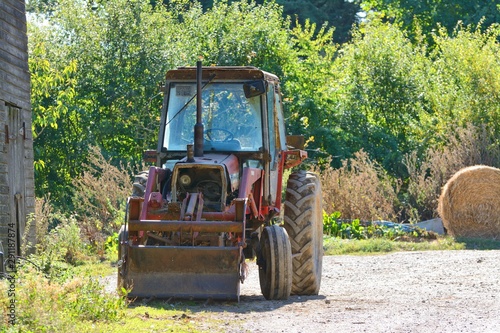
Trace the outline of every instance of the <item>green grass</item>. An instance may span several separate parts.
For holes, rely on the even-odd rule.
[[[80,332],[94,332],[127,333],[132,332],[136,333],[145,332],[188,332],[192,333],[203,332],[222,332],[221,327],[224,322],[211,318],[206,312],[200,312],[194,313],[189,310],[179,309],[173,305],[169,305],[159,302],[148,305],[140,305],[136,306],[132,305],[128,308],[124,310],[123,316],[119,321],[88,323],[78,323],[74,330]]]
[[[393,241],[382,238],[374,238],[363,240],[355,240],[343,239],[332,237],[324,237],[324,246],[325,255],[370,254],[385,253],[399,251],[416,251],[439,250],[459,250],[469,248],[466,242],[462,241],[456,241],[450,237],[439,237],[438,239],[430,241],[413,242],[401,241]],[[500,242],[496,242],[500,245]]]
[[[74,267],[72,270],[74,275],[88,275],[98,277],[107,276],[115,272],[117,268],[115,267],[116,263],[115,263],[108,260],[104,261],[98,261],[86,262],[85,264]]]

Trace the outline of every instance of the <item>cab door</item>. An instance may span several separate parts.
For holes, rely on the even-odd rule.
[[[269,165],[269,170],[266,170],[269,174],[267,187],[269,190],[270,205],[276,205],[277,200],[281,193],[277,193],[281,186],[282,171],[280,170],[281,152],[286,149],[286,139],[281,97],[279,86],[269,82],[267,93],[267,120],[269,139],[269,150],[271,159]]]

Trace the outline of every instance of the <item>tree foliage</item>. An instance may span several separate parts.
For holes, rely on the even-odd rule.
[[[424,80],[426,97],[429,109],[433,111],[436,131],[444,136],[451,131],[450,127],[459,126],[464,127],[469,123],[479,127],[486,123],[499,138],[500,132],[500,46],[499,42],[500,30],[498,26],[493,26],[484,33],[478,29],[466,28],[457,29],[450,38],[442,29],[435,37],[436,48],[429,57],[432,61],[432,65],[427,73],[428,79]]]
[[[284,14],[297,19],[300,24],[306,24],[307,20],[319,27],[325,24],[330,28],[334,28],[335,32],[333,36],[333,40],[338,43],[345,42],[351,39],[351,30],[358,20],[357,14],[360,10],[360,0],[349,1],[345,0],[277,0],[277,3],[283,6]]]
[[[422,71],[427,65],[427,61],[398,28],[389,24],[380,24],[375,22],[356,34],[352,42],[345,46],[336,63],[335,80],[338,101],[336,107],[336,121],[339,127],[339,142],[342,147],[339,153],[342,158],[346,158],[362,148],[381,163],[390,172],[397,175],[404,175],[404,170],[399,169],[402,156],[418,147],[421,133],[419,120],[424,111],[422,97]]]
[[[500,9],[497,1],[493,0],[478,0],[480,1],[456,0],[362,0],[362,8],[367,12],[371,12],[378,16],[395,23],[401,25],[404,30],[412,34],[418,34],[418,31],[423,31],[424,35],[427,35],[441,27],[451,34],[458,23],[475,28],[480,27],[487,28],[491,25],[500,21]]]
[[[307,137],[307,147],[311,150],[329,151],[335,144],[334,138],[330,133],[336,129],[336,124],[332,122],[332,116],[334,100],[332,72],[338,46],[331,42],[333,30],[322,27],[316,35],[316,24],[306,21],[304,26],[297,22],[290,34],[290,40],[293,46],[293,59],[284,66],[284,92],[285,96],[284,103],[288,116],[288,126],[293,133],[301,133]]]
[[[282,13],[283,17],[287,17],[291,18],[293,24],[298,23],[304,25],[307,21],[319,28],[326,24],[330,30],[330,28],[336,29],[333,37],[334,41],[338,43],[348,41],[351,36],[351,30],[358,20],[357,14],[360,10],[360,0],[275,0],[277,4],[283,7]],[[207,0],[205,1],[200,1],[204,12],[218,5],[216,0]],[[256,0],[255,3],[260,5],[271,1],[261,0]],[[168,4],[177,2],[177,0],[164,0],[163,3]],[[229,3],[240,2],[235,0],[228,0]]]
[[[446,144],[448,136],[454,135],[454,126],[485,126],[498,137],[500,131],[499,112],[500,64],[499,27],[492,23],[488,28],[460,25],[450,34],[445,26],[433,32],[422,29],[406,29],[402,21],[371,18],[354,30],[350,41],[342,44],[334,43],[336,29],[307,20],[287,18],[279,1],[214,1],[212,7],[204,7],[199,1],[181,0],[163,2],[132,0],[96,0],[94,6],[83,0],[34,0],[30,3],[39,13],[30,17],[29,32],[30,67],[32,79],[37,195],[51,193],[56,206],[71,203],[72,179],[84,173],[90,146],[98,146],[107,160],[137,164],[144,149],[156,147],[161,99],[157,88],[167,70],[179,66],[194,65],[200,57],[205,65],[252,65],[276,74],[281,78],[289,133],[306,135],[307,148],[314,159],[332,160],[336,167],[362,149],[393,177],[407,179],[408,172],[403,162],[405,154],[415,153],[421,159],[429,149]],[[403,6],[406,2],[374,1],[364,3],[379,6],[391,2],[395,12],[408,14]],[[429,19],[433,28],[441,23]]]

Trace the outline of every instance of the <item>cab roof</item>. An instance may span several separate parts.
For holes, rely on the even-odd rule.
[[[202,66],[202,79],[204,80],[213,79],[214,81],[235,80],[264,80],[279,83],[279,79],[276,75],[269,73],[252,66]],[[196,67],[178,67],[177,69],[169,70],[166,74],[166,81],[185,80],[196,80]]]

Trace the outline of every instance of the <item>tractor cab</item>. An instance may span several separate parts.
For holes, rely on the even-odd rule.
[[[199,115],[203,126],[202,145],[203,159],[197,160],[205,167],[210,158],[214,162],[224,160],[221,156],[235,155],[238,166],[238,175],[233,175],[233,178],[240,178],[245,167],[258,168],[270,175],[263,184],[264,200],[274,205],[277,199],[279,162],[281,151],[286,150],[287,146],[278,78],[274,75],[253,67],[202,67],[201,93],[198,97],[196,67],[183,67],[167,72],[166,78],[163,114],[158,145],[162,165],[173,171],[178,162],[186,163],[190,145],[195,145],[195,126]],[[201,104],[201,112],[198,114],[198,100]],[[228,194],[223,200],[234,197]],[[224,184],[216,186],[212,182],[213,188],[218,188]],[[179,189],[174,184],[173,193]]]
[[[259,95],[247,98],[244,91],[244,84],[240,82],[216,82],[208,83],[202,91],[202,104],[203,108],[202,121],[204,128],[204,153],[221,152],[259,152],[264,150],[262,132],[263,134],[262,110],[263,98]],[[194,144],[194,134],[193,129],[196,122],[196,104],[193,98],[196,93],[196,83],[180,82],[171,82],[169,86],[169,90],[164,133],[163,148],[168,151],[185,151],[187,144]]]

